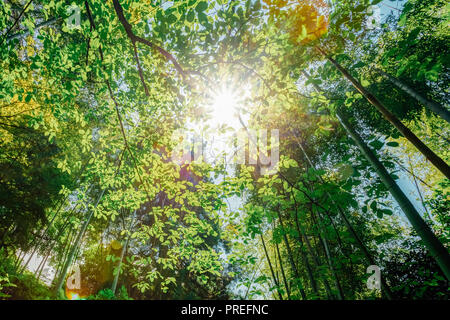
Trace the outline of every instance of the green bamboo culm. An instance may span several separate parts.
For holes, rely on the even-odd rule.
[[[123,261],[131,236],[132,229],[137,216],[136,213],[136,209],[133,214],[133,218],[131,222],[128,230],[129,232],[124,245],[123,245],[119,262],[115,276],[112,284],[111,289],[114,295],[115,295],[119,278]]]
[[[433,112],[449,123],[450,123],[450,112],[442,105],[426,98],[426,97],[422,95],[418,92],[412,87],[408,85],[404,82],[378,68],[374,68],[374,70],[387,79],[392,83],[405,92],[410,96],[415,99],[429,110]]]
[[[440,157],[434,152],[395,116],[392,112],[387,109],[379,99],[362,86],[360,82],[351,75],[349,71],[342,66],[334,59],[326,54],[322,49],[318,48],[319,51],[326,57],[328,61],[332,63],[347,80],[352,84],[354,88],[366,98],[368,102],[374,106],[383,116],[389,122],[412,144],[440,171],[450,180],[450,166]]]
[[[80,230],[78,234],[74,244],[70,251],[67,261],[64,265],[59,278],[57,284],[55,288],[55,295],[59,296],[63,287],[64,281],[66,277],[68,270],[72,263],[76,252],[80,246],[82,238],[84,235],[92,217],[94,212],[92,209],[87,215],[87,217]],[[100,201],[104,194],[105,190],[102,191],[96,203],[94,208],[98,208],[97,207]]]
[[[378,159],[371,149],[367,145],[349,123],[348,120],[342,112],[338,110],[336,114],[341,123],[350,135],[373,168],[375,169],[382,181],[401,208],[407,218],[419,236],[430,253],[436,261],[448,280],[450,281],[450,255],[448,251],[438,239],[420,215],[413,205],[388,172],[382,163]]]

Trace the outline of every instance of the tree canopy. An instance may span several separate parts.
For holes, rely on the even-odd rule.
[[[107,0],[1,0],[0,7],[0,299],[275,299],[283,300],[424,299],[448,299],[450,220],[450,201],[449,20],[449,4],[443,0],[211,0]]]

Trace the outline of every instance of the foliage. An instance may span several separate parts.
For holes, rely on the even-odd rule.
[[[224,1],[50,0],[22,2],[7,0],[0,2],[0,240],[0,297],[15,299],[79,298],[93,300],[160,299],[444,299],[449,297],[444,283],[450,267],[437,263],[427,250],[434,246],[449,251],[449,184],[445,169],[449,162],[449,121],[428,107],[432,104],[448,111],[448,4],[442,0],[410,0],[374,27],[372,5],[387,5],[387,1],[259,0]],[[231,91],[234,106],[222,111],[217,119],[236,112],[243,134],[265,131],[279,134],[279,146],[261,147],[255,156],[251,140],[240,150],[229,123],[214,128],[208,108],[224,96],[222,91]],[[378,265],[384,274],[381,291],[367,288],[367,266]],[[205,152],[194,158],[199,143],[203,151],[226,134],[232,137],[219,153]],[[71,290],[66,284],[78,265],[82,288]],[[263,162],[278,149],[280,157],[272,170]],[[229,164],[238,153],[245,154],[246,163]],[[431,153],[442,163],[429,162]],[[33,256],[39,263],[32,270]],[[202,137],[198,144],[193,132]],[[430,229],[427,238],[421,232]]]

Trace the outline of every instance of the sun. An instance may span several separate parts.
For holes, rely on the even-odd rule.
[[[249,115],[244,112],[251,94],[251,89],[249,85],[234,86],[228,81],[214,88],[209,88],[207,96],[201,106],[201,116],[194,115],[187,124],[183,132],[183,141],[187,142],[189,150],[193,150],[191,141],[196,141],[201,150],[196,150],[195,154],[201,154],[203,160],[208,161],[234,152],[230,146],[235,139],[235,135],[244,129],[241,120],[245,123],[248,119]]]
[[[241,112],[245,106],[246,102],[250,95],[250,88],[245,85],[239,88],[228,85],[223,85],[218,89],[213,91],[211,103],[207,106],[208,114],[210,118],[208,122],[209,126],[213,128],[225,125],[235,130],[235,131],[242,128],[239,118],[243,116]]]
[[[213,104],[215,108],[220,108],[235,107],[237,102],[236,94],[232,89],[226,87],[222,88],[221,88],[214,98],[214,102]]]
[[[242,96],[239,91],[231,87],[227,86],[223,86],[215,92],[214,91],[212,102],[209,108],[210,121],[208,122],[211,127],[215,127],[225,125],[234,129],[238,129],[240,127],[239,116],[239,108],[241,104]]]

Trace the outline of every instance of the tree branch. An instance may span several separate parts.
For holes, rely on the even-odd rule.
[[[125,149],[128,150],[133,161],[134,166],[140,182],[146,194],[148,201],[152,202],[148,191],[144,182],[138,169],[137,162],[131,149],[129,145],[127,137],[125,131],[121,115],[120,116],[119,105],[114,95],[112,90],[111,85],[108,79],[105,80],[110,96],[114,103],[115,109],[120,127],[124,142]],[[96,28],[89,5],[87,0],[86,0],[85,5],[90,23],[91,27],[94,29]],[[103,53],[100,45],[99,52],[101,57],[101,61],[103,61]],[[155,216],[155,221],[157,221],[157,217]]]
[[[138,65],[138,69],[141,80],[144,86],[144,90],[146,91],[146,95],[148,96],[148,90],[144,81],[143,74],[140,64],[135,43],[139,42],[148,46],[153,49],[155,49],[167,59],[167,60],[172,62],[176,70],[185,78],[186,73],[174,56],[159,46],[153,43],[146,39],[140,37],[134,34],[132,30],[132,26],[130,24],[126,19],[124,15],[123,9],[118,0],[113,0],[114,8],[118,18],[125,30],[128,36],[131,41],[134,48],[135,56]]]
[[[17,18],[14,22],[13,24],[6,32],[3,36],[2,41],[1,39],[0,46],[6,40],[9,33],[16,25],[18,23],[22,16],[25,12],[29,6],[32,2],[34,0],[30,0],[25,6],[23,10],[22,10]]]

